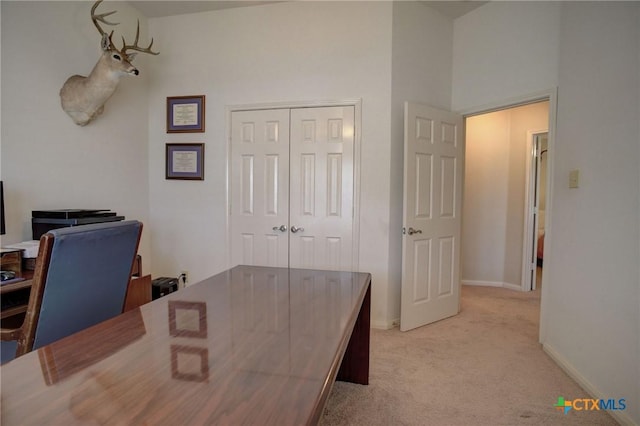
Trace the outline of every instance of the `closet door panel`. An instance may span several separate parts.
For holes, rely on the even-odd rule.
[[[354,107],[319,107],[292,109],[291,114],[290,180],[290,267],[335,270],[352,270],[353,237],[354,149]]]
[[[289,109],[284,109],[272,110],[236,111],[232,113],[230,177],[231,175],[231,266],[242,264],[287,267],[289,250],[288,238],[289,200]]]

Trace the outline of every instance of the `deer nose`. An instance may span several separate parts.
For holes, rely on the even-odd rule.
[[[133,74],[137,75],[135,76],[139,75],[139,73],[138,69],[134,69],[133,72]]]

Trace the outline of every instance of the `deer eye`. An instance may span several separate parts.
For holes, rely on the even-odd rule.
[[[113,54],[113,56],[112,57],[117,60],[119,61],[121,60],[121,56],[117,54]]]

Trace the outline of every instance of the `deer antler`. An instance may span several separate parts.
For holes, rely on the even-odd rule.
[[[154,39],[152,38],[150,43],[147,48],[142,48],[138,46],[139,36],[139,20],[138,20],[135,39],[133,45],[127,45],[124,36],[122,38],[123,44],[123,48],[121,49],[121,53],[126,54],[126,50],[133,50],[141,52],[156,55],[160,53],[151,51]]]
[[[93,22],[95,26],[98,30],[102,37],[107,34],[102,28],[99,23],[100,22],[105,24],[114,26],[120,23],[116,23],[108,22],[105,18],[117,12],[113,11],[100,14],[96,14],[95,11],[99,5],[103,0],[96,1],[91,10],[91,17]],[[112,44],[111,38],[113,34],[113,30],[108,36],[111,46],[114,47],[113,42]]]
[[[100,23],[114,26],[120,23],[113,23],[106,20],[105,18],[117,12],[115,11],[107,12],[100,14],[96,14],[96,10],[98,6],[103,0],[96,1],[91,10],[92,21],[100,33],[103,37],[108,34],[100,27]],[[153,37],[147,48],[142,48],[138,46],[139,36],[139,21],[138,19],[135,40],[133,45],[127,45],[124,36],[122,37],[123,47],[119,52],[126,56],[126,50],[133,50],[158,56],[159,52],[150,51],[153,44]],[[112,40],[113,30],[108,35],[109,41],[111,48],[118,50],[113,43]]]

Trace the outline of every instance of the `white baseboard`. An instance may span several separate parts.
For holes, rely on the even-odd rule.
[[[520,285],[504,282],[489,281],[471,280],[461,280],[462,285],[477,286],[493,287],[497,287],[504,288],[516,291],[523,291]]]
[[[521,286],[516,284],[504,282],[503,285],[504,288],[516,291],[522,291],[522,287]]]
[[[387,321],[371,321],[370,326],[371,328],[383,330],[388,330],[398,326],[400,321],[399,319],[393,319],[395,320]]]
[[[581,387],[592,397],[595,399],[609,399],[612,395],[605,395],[600,391],[587,379],[563,356],[559,353],[549,344],[543,344],[543,349],[552,359],[557,364]],[[611,415],[618,422],[623,425],[638,425],[626,412],[610,410],[606,412]]]
[[[462,280],[462,285],[476,286],[497,287],[502,287],[504,283],[500,282],[491,281],[469,280]]]

